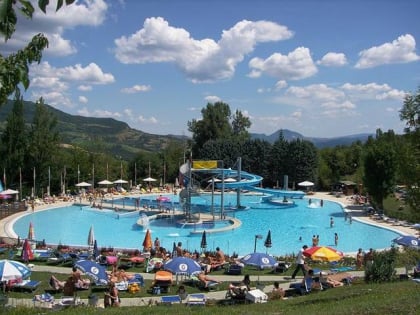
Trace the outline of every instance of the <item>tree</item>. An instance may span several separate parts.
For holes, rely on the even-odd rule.
[[[59,135],[56,129],[57,121],[56,117],[51,114],[45,106],[42,97],[36,104],[36,109],[31,128],[29,137],[30,141],[29,161],[33,171],[34,177],[36,176],[37,185],[35,188],[47,186],[47,180],[46,182],[49,167],[54,161],[59,144]]]
[[[11,94],[18,91],[21,83],[26,90],[29,86],[29,65],[34,62],[40,63],[42,56],[42,52],[48,45],[48,39],[42,34],[37,34],[32,39],[28,45],[23,49],[6,57],[0,55],[0,106],[4,105]],[[15,10],[16,6],[21,5],[19,10],[26,18],[31,18],[35,10],[30,1],[22,0],[2,0],[0,3],[0,32],[6,41],[11,38],[14,32],[17,21],[17,16]],[[45,13],[50,0],[38,0],[38,7]],[[63,4],[63,0],[58,0],[56,10],[59,10]],[[71,4],[76,0],[65,0],[67,5]]]
[[[209,140],[226,139],[231,137],[232,133],[231,124],[230,126],[231,111],[228,104],[221,102],[217,102],[214,104],[208,103],[206,107],[201,110],[202,118],[201,120],[194,119],[188,122],[188,129],[193,135],[193,156],[196,156],[199,148],[203,146],[205,142]]]
[[[400,171],[407,188],[407,201],[410,205],[412,209],[420,209],[419,204],[420,206],[420,88],[417,89],[417,94],[409,95],[405,97],[403,106],[400,112],[400,118],[402,121],[406,121],[405,136],[405,145],[404,149],[399,151],[401,163],[400,166]]]
[[[8,187],[14,186],[16,187],[19,181],[20,170],[24,165],[25,157],[27,154],[27,131],[24,119],[23,110],[23,101],[18,92],[14,101],[12,110],[9,115],[6,122],[6,126],[1,138],[1,143],[0,154],[2,157],[2,162],[4,169],[6,172],[6,177],[8,181]]]
[[[370,138],[368,140],[365,147],[364,158],[364,176],[363,181],[366,189],[380,209],[383,209],[383,201],[386,196],[394,190],[397,166],[397,157],[395,147],[391,140],[396,136],[390,131],[384,134],[379,129],[376,134],[376,139]]]
[[[235,139],[242,142],[249,139],[250,137],[248,130],[251,126],[251,123],[249,118],[244,116],[240,110],[236,110],[236,111],[233,117],[232,124],[232,133]]]

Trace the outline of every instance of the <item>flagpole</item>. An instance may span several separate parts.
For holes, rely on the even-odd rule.
[[[19,189],[20,193],[20,200],[22,200],[22,178],[21,167],[19,167],[19,175],[20,175],[19,179],[19,183],[20,191]]]
[[[92,173],[92,190],[94,193],[94,181],[95,175],[94,177],[95,173],[95,169],[94,164],[93,162]]]
[[[78,183],[80,183],[80,172],[79,163],[78,165],[78,169],[77,174],[78,172],[78,178],[77,176],[78,180]]]
[[[50,176],[51,178],[50,166],[48,169],[48,186],[47,193],[49,197],[50,195]]]
[[[35,199],[36,195],[36,169],[34,166],[33,171],[33,186],[34,192],[33,190],[34,197]]]

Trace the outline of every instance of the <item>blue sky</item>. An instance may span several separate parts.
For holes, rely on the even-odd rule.
[[[55,1],[50,5],[47,16],[38,10],[31,22],[20,17],[15,36],[0,48],[3,55],[21,48],[35,33],[44,32],[51,41],[40,65],[31,66],[31,86],[25,94],[25,99],[36,101],[41,95],[47,103],[67,113],[95,117],[112,117],[128,123],[130,127],[149,133],[189,135],[187,122],[201,117],[201,110],[209,102],[222,101],[228,103],[233,113],[237,108],[251,119],[251,132],[270,134],[280,129],[289,129],[311,137],[331,137],[362,133],[374,133],[377,128],[401,133],[404,126],[398,117],[405,93],[415,93],[420,84],[420,53],[416,44],[420,37],[420,1],[365,0],[343,1],[336,0],[272,1],[129,0],[121,1],[88,0],[79,1],[54,13]]]

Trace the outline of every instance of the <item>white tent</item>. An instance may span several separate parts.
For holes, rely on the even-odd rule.
[[[89,187],[92,185],[86,182],[82,182],[77,184],[76,183],[76,187]]]

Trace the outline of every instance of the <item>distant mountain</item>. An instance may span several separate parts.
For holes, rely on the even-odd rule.
[[[334,147],[340,145],[349,145],[356,141],[365,142],[369,136],[373,136],[373,134],[358,134],[340,137],[326,138],[306,137],[297,132],[291,131],[287,129],[281,129],[269,135],[255,133],[251,133],[251,138],[256,139],[264,140],[272,144],[279,138],[280,132],[282,132],[285,140],[290,141],[298,139],[306,140],[311,142],[318,148]]]
[[[131,128],[125,123],[112,118],[97,118],[71,115],[46,105],[49,111],[53,113],[57,118],[58,122],[57,127],[61,137],[62,142],[66,144],[95,149],[99,152],[105,152],[112,155],[120,157],[126,160],[133,158],[136,154],[142,151],[156,152],[161,150],[171,142],[183,144],[187,138],[186,136],[164,135],[156,135],[147,133]],[[35,111],[35,103],[26,101],[24,103],[24,115],[26,123],[32,123]],[[13,106],[13,102],[9,101],[5,106],[0,107],[0,133],[4,128],[6,119]]]
[[[161,150],[167,146],[170,142],[178,143],[182,146],[189,137],[177,135],[156,135],[143,132],[129,127],[127,123],[122,122],[112,118],[99,118],[71,115],[47,105],[49,111],[53,113],[57,118],[58,122],[58,128],[63,143],[65,144],[89,148],[98,152],[104,152],[128,160],[134,157],[138,153],[144,151],[156,152]],[[339,145],[348,145],[355,141],[359,140],[363,142],[368,138],[369,134],[360,134],[343,137],[327,138],[311,138],[283,128],[270,135],[251,133],[251,138],[264,140],[273,143],[277,140],[281,131],[286,140],[304,139],[313,142],[317,148],[333,147]],[[0,135],[4,128],[7,117],[13,106],[13,102],[9,101],[6,105],[0,107]],[[28,124],[32,122],[35,111],[35,103],[24,101],[24,116],[25,120]]]

